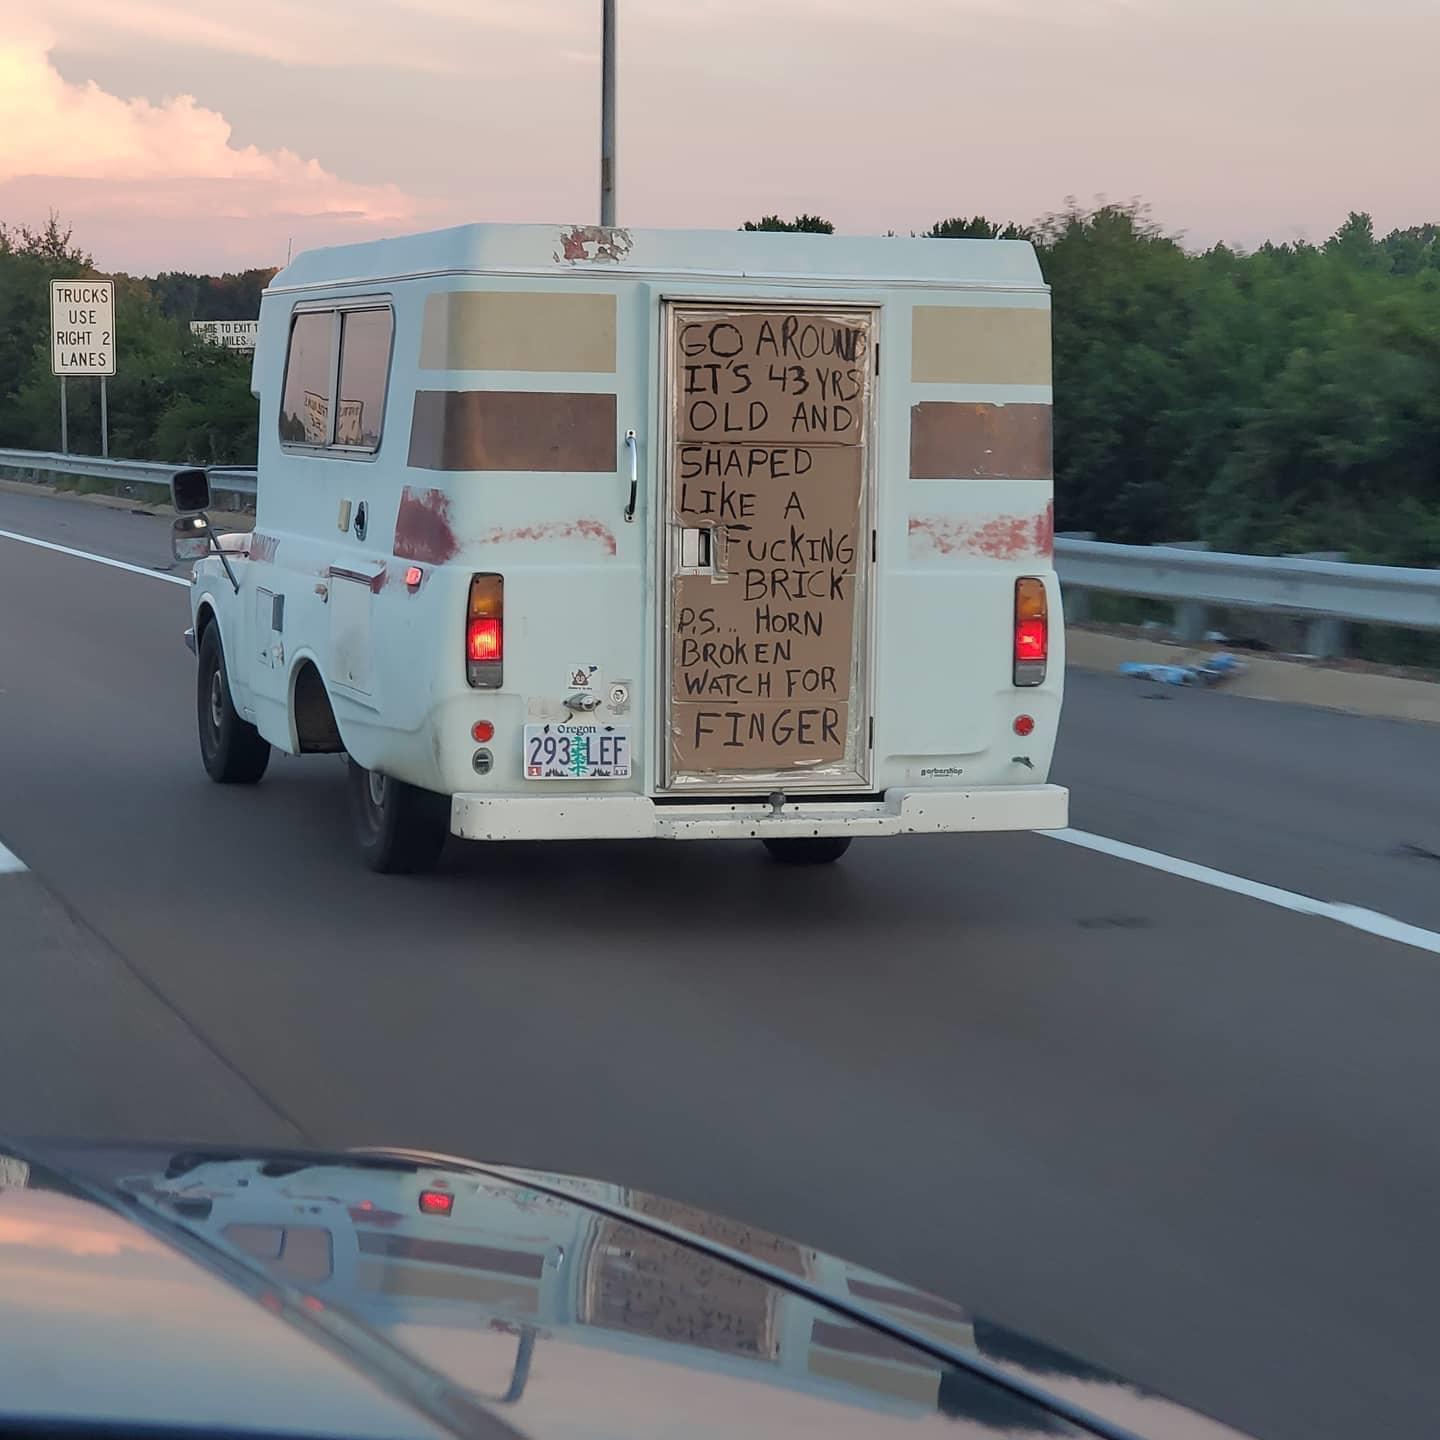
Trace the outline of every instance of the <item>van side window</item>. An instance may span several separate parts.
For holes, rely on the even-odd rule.
[[[394,318],[389,308],[341,311],[341,342],[339,373],[339,407],[334,444],[375,451],[380,444]]]
[[[334,312],[304,312],[295,316],[292,323],[279,421],[280,438],[284,443],[322,446],[331,442],[331,368],[333,353],[333,334],[336,318]]]

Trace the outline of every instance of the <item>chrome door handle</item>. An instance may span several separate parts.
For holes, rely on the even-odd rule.
[[[632,523],[635,517],[638,492],[638,446],[636,432],[632,429],[626,432],[625,443],[629,453],[630,479],[629,497],[623,517],[625,523]]]

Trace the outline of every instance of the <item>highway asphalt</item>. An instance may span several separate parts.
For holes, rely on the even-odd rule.
[[[0,538],[0,839],[30,870],[0,877],[0,1132],[71,1137],[412,1145],[619,1179],[742,1216],[931,1288],[1268,1438],[1433,1435],[1437,1256],[1440,956],[1039,836],[914,838],[856,845],[841,866],[809,873],[776,866],[752,845],[452,846],[435,877],[375,878],[352,855],[338,760],[278,758],[254,791],[212,787],[198,765],[183,588]],[[1072,787],[1074,826],[1280,886],[1440,928],[1440,794],[1434,730],[1248,701],[1073,674],[1056,777]],[[0,527],[147,566],[169,567],[165,521],[119,509],[0,491]]]

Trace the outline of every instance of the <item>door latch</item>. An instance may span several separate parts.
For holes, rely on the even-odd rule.
[[[681,529],[679,563],[683,570],[714,570],[714,530],[708,527],[687,527]]]

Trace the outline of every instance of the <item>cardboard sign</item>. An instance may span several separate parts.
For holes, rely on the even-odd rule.
[[[864,444],[870,366],[868,316],[795,312],[687,312],[681,317],[676,338],[677,434],[681,440],[733,443],[801,442],[858,446]]]
[[[839,767],[854,761],[851,727],[859,580],[868,558],[868,537],[862,530],[868,420],[868,316],[785,311],[693,310],[677,316],[670,520],[680,528],[709,531],[709,568],[675,575],[671,583],[671,775],[744,772],[757,774]],[[741,428],[740,436],[710,435],[716,429]]]

